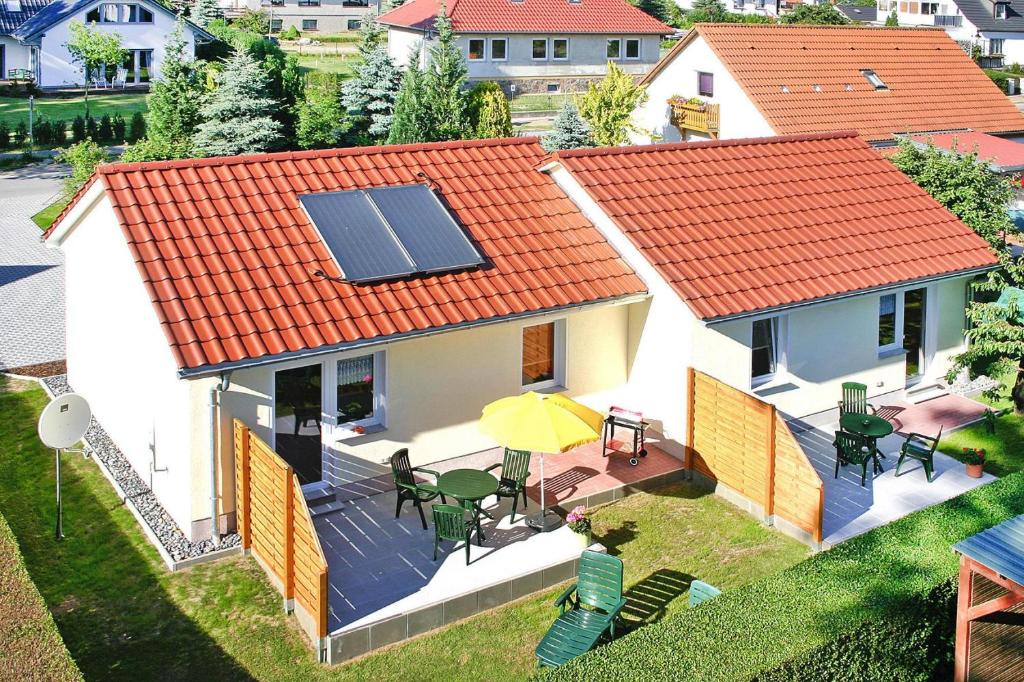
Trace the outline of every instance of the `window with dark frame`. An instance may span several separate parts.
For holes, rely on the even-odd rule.
[[[640,59],[640,39],[626,39],[626,46],[625,55],[626,59]]]
[[[1006,19],[1008,12],[1008,3],[996,3],[994,6],[994,18],[999,19]]]
[[[568,59],[569,53],[569,39],[565,38],[556,38],[552,40],[552,58],[555,60],[564,60]]]
[[[316,7],[321,5],[321,0],[298,0],[298,6],[303,7]]]
[[[318,20],[312,19],[302,19],[302,30],[307,31],[314,31],[318,30]]]
[[[714,79],[712,73],[704,72],[698,72],[698,92],[701,97],[714,97]]]
[[[283,20],[279,19],[272,19],[270,22],[270,28],[271,32],[281,32],[283,25]]]
[[[347,30],[354,31],[360,30],[362,25],[362,21],[357,19],[349,19],[347,22]]]
[[[778,338],[779,318],[775,317],[753,321],[752,326],[751,357],[751,377],[753,381],[766,381],[776,374],[778,367]]]
[[[490,57],[492,61],[505,61],[507,58],[507,40],[504,38],[494,38],[490,40],[490,47],[491,53]]]
[[[532,42],[532,58],[536,60],[542,60],[547,59],[547,39],[534,39]]]
[[[468,40],[468,60],[473,61],[481,61],[485,59],[485,40],[482,38],[477,38]]]

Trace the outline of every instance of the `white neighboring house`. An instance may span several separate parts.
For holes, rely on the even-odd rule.
[[[634,136],[636,142],[747,138],[774,135],[853,130],[874,144],[891,143],[893,134],[965,129],[1004,135],[1024,132],[1024,116],[994,83],[945,32],[936,29],[752,24],[698,24],[644,77],[649,99],[634,112],[633,121],[645,133]]]
[[[245,11],[264,11],[269,17],[271,34],[293,27],[302,32],[303,36],[315,40],[319,34],[331,34],[359,30],[362,21],[368,13],[378,14],[380,4],[379,0],[221,0],[220,5],[228,17],[238,16]]]
[[[96,416],[186,535],[195,541],[211,531],[211,490],[221,529],[234,525],[232,417],[241,420],[292,464],[309,492],[379,476],[393,451],[407,447],[414,466],[489,449],[493,444],[475,427],[484,404],[526,390],[562,391],[599,411],[616,404],[642,409],[665,451],[682,458],[687,435],[687,368],[694,367],[798,417],[834,408],[845,379],[868,383],[872,396],[929,388],[961,350],[968,279],[997,265],[986,243],[855,135],[831,134],[545,153],[532,137],[101,166],[45,238],[65,253],[67,359],[69,384],[88,399]],[[412,184],[437,195],[482,259],[453,269],[363,280],[366,268],[384,263],[370,222],[316,212],[316,201],[382,201]],[[386,220],[426,225],[427,204],[399,203]],[[356,228],[361,240],[332,240],[320,235]]]
[[[23,8],[32,7],[35,11],[20,13],[21,22],[10,30],[0,24],[8,33],[0,37],[7,63],[4,70],[26,69],[41,88],[56,88],[83,85],[84,76],[82,68],[71,60],[66,44],[70,37],[70,22],[77,21],[118,33],[128,54],[124,64],[127,86],[145,85],[157,74],[167,39],[174,29],[176,17],[172,11],[154,0],[132,0],[128,2],[105,2],[97,0],[54,0],[48,3],[24,0]],[[194,53],[195,44],[212,40],[214,36],[187,21],[185,35],[189,48]],[[102,69],[98,77],[110,82],[117,75],[114,69]],[[2,0],[8,9],[20,0]]]
[[[938,2],[915,0],[877,0],[878,22],[884,22],[894,9],[900,26],[920,26],[941,27],[966,50],[975,51],[980,55],[980,62],[983,67],[995,67],[1008,66],[1013,63],[1024,64],[1024,0],[945,0]]]
[[[723,0],[726,10],[731,13],[748,14],[753,14],[767,16],[779,16],[782,11],[786,8],[787,4],[786,0]],[[693,0],[675,0],[676,5],[684,10],[688,10],[692,8],[693,4]]]
[[[623,0],[460,0],[449,4],[448,8],[460,49],[467,60],[469,80],[496,80],[506,91],[525,92],[571,92],[585,89],[586,84],[604,77],[609,60],[639,78],[659,60],[661,39],[675,30]],[[436,40],[434,25],[442,4],[437,0],[410,0],[403,5],[380,16],[377,21],[388,27],[388,54],[403,66],[415,51],[422,66],[426,64],[430,47]]]

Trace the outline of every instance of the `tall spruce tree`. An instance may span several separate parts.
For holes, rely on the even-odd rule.
[[[267,78],[260,64],[245,50],[238,50],[226,63],[223,71],[218,78],[218,86],[200,110],[205,122],[200,125],[193,138],[195,152],[204,156],[217,156],[264,152],[278,147],[282,143],[281,124],[273,118],[278,103],[266,94],[268,85]]]
[[[372,141],[380,141],[387,137],[391,126],[391,120],[402,76],[401,72],[388,54],[386,45],[382,43],[377,45],[357,69],[355,76],[344,83],[342,101],[352,119],[356,134],[362,134]]]
[[[147,137],[155,144],[179,151],[187,156],[189,141],[202,121],[200,110],[205,94],[204,77],[195,61],[187,58],[183,19],[179,17],[174,30],[168,39],[158,77],[153,80],[147,100]]]
[[[443,1],[434,24],[438,40],[430,50],[430,63],[426,76],[426,98],[429,122],[429,140],[442,141],[462,139],[469,133],[466,94],[464,90],[468,74],[468,68],[462,53],[457,44],[451,21],[446,13],[446,7]]]
[[[589,126],[579,114],[578,109],[572,101],[566,100],[553,122],[551,131],[542,136],[540,143],[543,149],[548,152],[552,152],[563,149],[589,148],[595,145]]]
[[[425,74],[419,67],[419,44],[412,49],[396,100],[389,134],[387,138],[387,144],[402,144],[422,142],[426,140],[428,129],[427,113],[425,102]]]
[[[213,21],[223,17],[223,13],[219,5],[218,0],[194,0],[189,12],[189,17],[193,23],[205,28]]]

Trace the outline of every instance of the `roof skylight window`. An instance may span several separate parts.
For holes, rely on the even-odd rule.
[[[782,93],[789,93],[790,91],[789,87],[786,85],[782,85],[780,88]]]
[[[881,90],[888,89],[884,81],[871,69],[862,69],[861,73],[876,90]]]

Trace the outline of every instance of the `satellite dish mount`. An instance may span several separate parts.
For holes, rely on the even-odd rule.
[[[90,423],[91,417],[91,410],[86,400],[80,394],[68,393],[53,399],[44,410],[38,422],[38,432],[41,442],[55,450],[56,492],[56,516],[55,539],[59,541],[64,538],[62,530],[62,514],[60,457],[62,452],[77,452],[87,456],[86,450],[72,447],[82,439]]]

